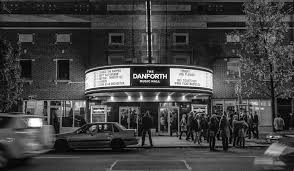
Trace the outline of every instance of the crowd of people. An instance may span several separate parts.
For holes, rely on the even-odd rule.
[[[235,112],[225,113],[221,116],[216,114],[210,115],[203,113],[190,112],[189,114],[183,114],[180,121],[180,132],[179,139],[181,139],[184,132],[186,135],[186,140],[189,141],[191,140],[195,143],[201,144],[203,140],[204,141],[208,141],[211,152],[215,150],[215,145],[216,139],[222,140],[223,149],[227,152],[229,144],[231,144],[236,147],[245,148],[245,138],[259,138],[258,125],[258,115],[255,113],[239,113]]]

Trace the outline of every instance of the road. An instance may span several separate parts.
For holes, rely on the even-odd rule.
[[[182,148],[161,148],[143,149],[137,148],[139,149],[127,149],[121,152],[114,152],[110,150],[89,150],[75,151],[61,154],[53,153],[43,155],[37,157],[28,164],[15,166],[8,169],[10,171],[95,171],[101,171],[106,170],[110,171],[127,170],[147,170],[151,171],[154,170],[158,171],[165,170],[173,171],[174,170],[187,171],[191,170],[196,171],[230,171],[255,170],[253,163],[254,157],[259,156],[263,153],[264,149],[232,149],[228,152],[219,151],[215,152],[209,152],[208,149]]]

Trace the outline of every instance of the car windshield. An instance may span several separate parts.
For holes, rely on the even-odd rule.
[[[120,129],[125,130],[127,129],[122,125],[118,124],[117,124],[116,124]]]
[[[7,128],[7,127],[11,121],[12,118],[10,117],[4,117],[0,116],[0,128]]]

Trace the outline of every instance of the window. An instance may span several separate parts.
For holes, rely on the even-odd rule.
[[[71,34],[58,34],[60,33],[56,34],[56,42],[54,43],[71,43]]]
[[[124,33],[109,33],[109,45],[124,45]]]
[[[69,80],[69,64],[70,60],[64,59],[60,59],[58,60],[57,61],[57,80]]]
[[[21,74],[21,78],[27,79],[31,79],[32,77],[32,60],[30,59],[22,59],[20,60]]]
[[[189,43],[189,34],[187,33],[174,33],[173,36],[173,44],[176,45],[188,45]]]
[[[98,124],[98,131],[101,132],[113,132],[112,128],[112,124],[102,123],[104,124],[100,123],[102,124]]]
[[[124,63],[124,59],[123,56],[117,55],[110,55],[112,56],[108,56],[108,64],[111,65],[116,65],[123,64]]]
[[[29,42],[30,43],[34,43],[34,42],[33,38],[34,34],[18,34],[18,41],[21,43]]]
[[[142,43],[141,41],[142,45],[142,46],[146,46],[147,44],[147,33],[143,33],[142,36]],[[151,35],[152,39],[152,45],[157,45],[157,34],[156,33],[152,33]]]
[[[190,57],[185,55],[178,55],[174,56],[174,64],[185,65],[191,64],[190,63]]]
[[[237,35],[232,34],[228,34],[227,36],[226,34],[226,42],[240,42],[240,37]]]

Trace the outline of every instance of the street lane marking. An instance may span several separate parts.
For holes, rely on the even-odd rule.
[[[41,156],[39,157],[35,157],[35,159],[78,159],[82,157],[68,156]]]
[[[110,166],[109,170],[107,167],[106,170],[109,171],[158,171],[162,170],[177,171],[191,171],[192,169],[192,167],[190,167],[186,160],[117,160]]]
[[[116,164],[118,161],[117,159],[111,166],[109,169],[110,170],[106,169],[109,171],[112,171],[112,169]]]
[[[190,167],[186,160],[181,160],[186,164],[184,165],[188,168],[187,169],[191,171],[192,169],[192,167]]]

